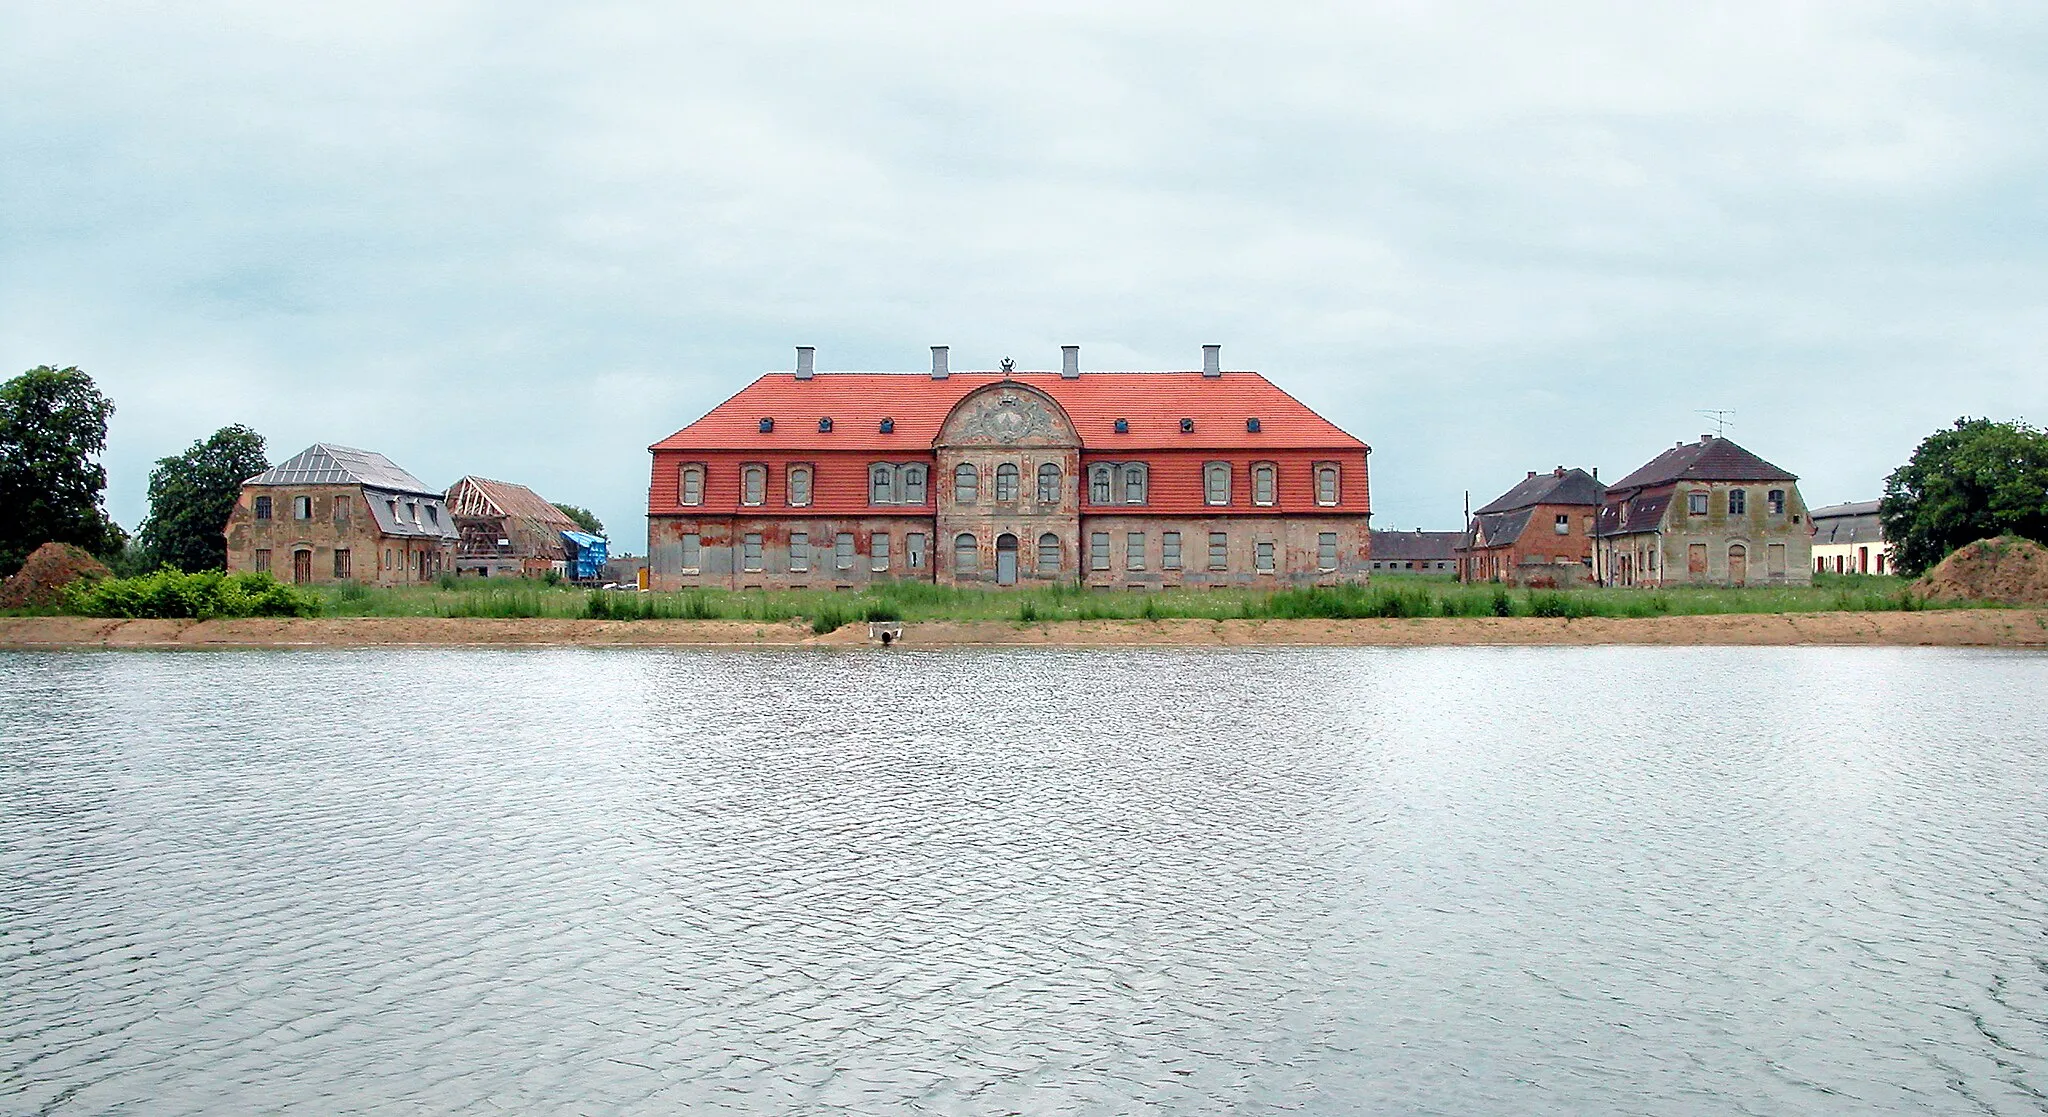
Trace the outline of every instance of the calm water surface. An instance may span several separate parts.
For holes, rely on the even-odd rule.
[[[1504,649],[890,652],[390,651],[0,655],[0,1112],[15,1113],[1629,1113],[2048,1113],[2048,656],[1916,649]]]

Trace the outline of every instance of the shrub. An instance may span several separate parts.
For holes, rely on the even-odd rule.
[[[1026,624],[1031,624],[1039,621],[1040,615],[1035,601],[1027,598],[1020,604],[1017,618],[1019,623]]]
[[[1491,600],[1491,614],[1496,617],[1507,617],[1512,615],[1512,601],[1507,589],[1498,586],[1494,591]]]
[[[544,573],[543,580],[548,587],[557,587],[563,582],[562,574],[558,571],[551,569]]]
[[[66,610],[82,615],[118,618],[151,618],[206,619],[259,616],[284,617],[312,617],[320,615],[320,601],[310,593],[279,582],[267,573],[226,574],[215,569],[186,574],[166,567],[148,575],[74,583],[66,589]]]
[[[874,603],[866,606],[862,613],[863,619],[868,622],[892,622],[901,621],[903,616],[902,610],[893,604],[885,603]]]
[[[823,635],[834,631],[848,623],[849,617],[835,605],[828,605],[819,609],[812,618],[811,627],[814,634]]]
[[[437,586],[444,591],[451,591],[458,588],[458,580],[456,574],[444,571],[437,577]]]

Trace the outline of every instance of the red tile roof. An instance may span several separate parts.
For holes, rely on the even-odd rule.
[[[1090,372],[1069,380],[1054,372],[957,372],[942,381],[923,373],[820,373],[806,382],[789,373],[767,373],[695,422],[650,447],[655,450],[745,450],[765,453],[826,450],[909,451],[929,448],[951,408],[973,390],[1007,380],[1038,388],[1057,400],[1074,423],[1085,447],[1091,451],[1192,449],[1253,451],[1284,449],[1367,449],[1363,444],[1255,372],[1237,371],[1206,378],[1199,372]],[[879,433],[881,419],[894,419],[893,434]],[[759,420],[774,418],[773,433],[760,433]],[[1118,417],[1128,420],[1128,433],[1118,434],[1113,428]],[[832,418],[832,432],[818,430],[820,418]],[[1179,429],[1183,417],[1195,421],[1192,433]],[[1260,419],[1260,431],[1248,432],[1246,419]]]

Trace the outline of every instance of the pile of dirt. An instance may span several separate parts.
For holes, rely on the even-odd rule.
[[[68,544],[50,542],[42,545],[30,555],[19,571],[0,584],[0,609],[40,608],[55,605],[61,600],[63,587],[81,578],[105,578],[111,574],[108,568],[82,549]]]
[[[1996,601],[2012,605],[2048,605],[2048,547],[2017,536],[2002,536],[1969,544],[1957,549],[1915,584],[1915,591],[1929,599]]]

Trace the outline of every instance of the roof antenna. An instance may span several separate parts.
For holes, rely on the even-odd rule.
[[[1716,424],[1716,437],[1724,437],[1726,427],[1734,424],[1730,417],[1736,413],[1733,409],[1696,409],[1698,413],[1708,418]]]

